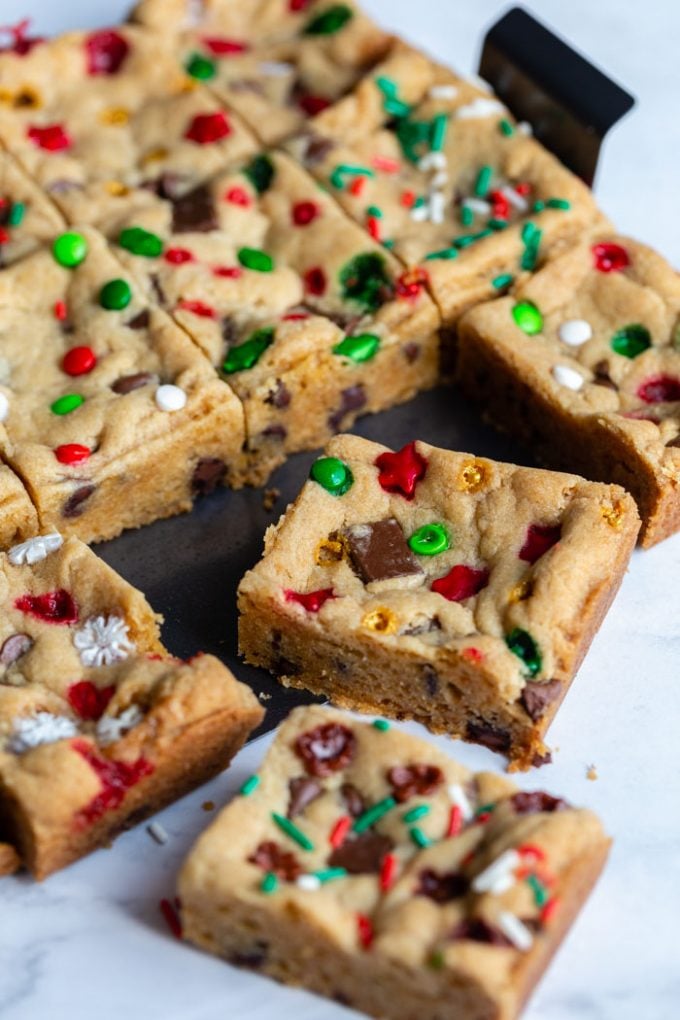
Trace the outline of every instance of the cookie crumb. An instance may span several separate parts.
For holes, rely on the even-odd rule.
[[[207,812],[214,810],[215,806],[214,802],[210,800],[202,802],[202,809]]]
[[[261,701],[267,701],[271,699],[272,695],[268,693],[264,692],[259,692],[258,697]]]
[[[590,781],[595,781],[598,779],[598,775],[597,770],[595,765],[589,765],[586,772],[586,778]]]
[[[268,512],[272,510],[276,502],[280,496],[280,490],[276,488],[270,488],[265,490],[263,494],[262,503],[264,510]]]

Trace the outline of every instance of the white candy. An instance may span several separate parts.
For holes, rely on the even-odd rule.
[[[593,332],[590,323],[585,320],[576,319],[566,321],[560,325],[558,332],[560,340],[570,346],[578,347],[592,338]]]
[[[32,716],[24,717],[15,720],[12,734],[7,744],[7,749],[15,754],[22,754],[33,748],[76,736],[79,732],[75,723],[69,718],[42,711]]]
[[[0,392],[0,422],[4,422],[7,418],[9,413],[9,401],[7,397],[4,393]]]
[[[87,619],[83,625],[73,636],[73,643],[78,650],[81,661],[85,667],[98,667],[111,665],[112,663],[126,659],[130,653],[135,650],[135,646],[128,636],[128,627],[124,620],[116,616],[98,616]]]
[[[506,114],[506,108],[497,99],[482,97],[478,97],[470,103],[460,107],[456,110],[455,115],[456,119],[468,120],[469,119],[480,119],[499,114]]]
[[[155,396],[155,401],[158,408],[163,411],[172,412],[180,410],[185,407],[187,400],[187,395],[180,387],[170,384],[165,384],[158,387]]]
[[[552,370],[553,377],[558,384],[574,391],[580,390],[584,384],[584,377],[577,371],[569,366],[559,365],[555,365]]]
[[[514,946],[519,950],[525,952],[529,950],[533,944],[533,935],[527,927],[521,920],[511,913],[507,911],[501,911],[498,916],[498,926],[503,933]]]
[[[63,543],[62,536],[57,532],[32,538],[11,548],[8,553],[8,559],[13,566],[31,565],[44,559],[51,553],[59,549]]]
[[[459,808],[463,821],[469,821],[473,816],[473,809],[468,797],[463,788],[460,784],[451,784],[448,788],[448,794],[452,804]]]
[[[449,100],[454,99],[457,95],[459,90],[454,84],[441,84],[432,86],[429,90],[428,97],[434,100]]]
[[[471,884],[472,890],[477,893],[483,893],[487,892],[497,895],[501,894],[511,888],[515,881],[514,871],[520,863],[520,857],[516,850],[507,850],[482,872],[474,878]]]
[[[102,746],[106,746],[116,741],[133,728],[143,719],[143,714],[137,705],[132,704],[118,716],[103,715],[97,724],[96,733],[97,739]]]
[[[316,891],[320,888],[322,883],[316,875],[306,874],[298,877],[296,880],[297,887],[306,891]]]

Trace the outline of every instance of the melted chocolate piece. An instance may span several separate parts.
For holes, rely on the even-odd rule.
[[[205,495],[214,491],[224,478],[226,473],[226,465],[220,458],[202,458],[197,463],[194,469],[191,483],[193,492],[199,495]]]
[[[323,787],[316,779],[304,776],[300,776],[289,781],[290,798],[287,813],[287,817],[290,819],[303,812],[307,806],[320,796],[323,792]]]
[[[158,378],[155,374],[147,372],[142,372],[121,377],[112,384],[111,388],[115,393],[123,395],[150,384],[158,382]]]
[[[556,798],[543,791],[524,792],[520,791],[508,799],[518,816],[539,813],[552,813],[556,811],[567,809],[569,806],[567,802],[560,798]]]
[[[294,749],[303,762],[308,774],[318,777],[325,777],[345,768],[353,758],[356,745],[356,739],[352,731],[347,727],[337,723],[326,723],[302,734],[295,740]]]
[[[273,406],[279,409],[285,409],[291,404],[291,393],[281,379],[277,379],[274,389],[270,391],[265,399],[265,403]]]
[[[359,410],[365,406],[367,400],[364,388],[361,384],[356,384],[341,391],[341,403],[337,410],[332,413],[328,418],[328,426],[334,431],[339,431],[344,417],[350,412],[355,410]]]
[[[365,584],[375,581],[422,574],[422,569],[407,544],[400,524],[394,517],[380,521],[352,526],[342,531],[354,571]]]
[[[680,447],[680,435],[679,435],[665,444],[667,448],[676,448]]]
[[[376,832],[367,831],[356,837],[347,839],[338,847],[334,849],[328,859],[328,866],[333,867],[343,867],[351,874],[374,874],[379,872],[383,858],[394,848],[393,840]]]
[[[406,766],[395,766],[388,771],[388,779],[393,789],[393,794],[396,800],[401,803],[416,795],[427,796],[433,793],[442,782],[444,777],[442,772],[437,766],[421,764]]]
[[[222,336],[226,345],[225,355],[229,350],[238,340],[238,328],[233,318],[227,316],[222,321],[221,332],[222,330]]]
[[[521,702],[532,721],[536,721],[542,717],[546,709],[561,693],[562,684],[559,680],[553,679],[544,684],[532,681],[527,681],[520,697]]]
[[[11,665],[17,661],[30,650],[34,643],[33,639],[28,634],[22,633],[16,633],[7,638],[0,649],[0,664],[7,666]]]
[[[406,360],[408,364],[412,364],[416,361],[420,354],[421,349],[420,345],[414,342],[409,342],[404,345],[402,349]]]
[[[283,441],[287,438],[287,429],[281,424],[276,423],[268,426],[262,431],[261,436],[267,439]]]
[[[609,363],[606,359],[602,359],[595,364],[593,368],[594,376],[593,380],[594,384],[608,388],[617,391],[618,387],[609,374]]]
[[[452,940],[468,940],[498,946],[508,947],[512,944],[500,930],[490,925],[482,917],[462,920],[453,930],[448,937]]]
[[[532,759],[532,767],[538,768],[543,766],[552,762],[552,755],[551,751],[547,750],[544,752],[534,752]]]
[[[172,229],[174,233],[199,232],[209,232],[218,229],[219,222],[211,190],[207,185],[202,184],[180,197],[174,199],[172,203]]]
[[[141,311],[125,325],[134,330],[148,329],[150,322],[150,311],[148,308]]]
[[[305,140],[305,147],[302,156],[303,161],[307,167],[312,166],[322,163],[335,147],[335,142],[328,138],[312,133],[310,133]]]
[[[62,506],[61,512],[63,517],[68,518],[74,518],[80,516],[85,510],[85,503],[96,490],[96,485],[92,484],[87,484],[74,491]]]
[[[400,634],[404,636],[416,636],[437,631],[442,629],[440,619],[436,616],[419,623],[411,624],[401,630]],[[428,667],[431,669],[434,667]]]
[[[352,817],[358,817],[363,813],[366,807],[364,798],[358,789],[352,783],[345,783],[340,788],[340,793],[347,809],[347,810]]]
[[[452,872],[440,873],[430,869],[424,869],[418,876],[419,884],[415,891],[416,895],[425,896],[440,904],[444,904],[463,897],[467,894],[469,887],[469,882],[465,875],[459,872]]]
[[[262,868],[264,871],[272,873],[284,881],[294,881],[303,871],[302,867],[294,854],[287,851],[274,841],[265,841],[260,843],[248,860]]]
[[[268,954],[268,944],[259,940],[255,944],[252,950],[248,952],[241,952],[233,954],[229,958],[234,965],[250,969],[257,970],[266,962]]]
[[[470,721],[467,725],[466,733],[467,739],[480,744],[494,751],[501,753],[505,753],[510,750],[511,742],[510,734],[503,730],[498,729],[487,723]]]

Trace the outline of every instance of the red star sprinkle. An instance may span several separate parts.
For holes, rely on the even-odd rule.
[[[90,347],[86,346],[77,346],[70,349],[64,356],[62,363],[63,371],[70,376],[78,376],[86,374],[92,371],[96,364],[97,360],[96,356]],[[57,318],[62,318],[58,314]]]
[[[116,690],[115,685],[99,688],[93,683],[89,681],[81,681],[70,685],[67,691],[67,696],[70,706],[81,719],[89,721],[96,721],[101,717]]]
[[[317,296],[321,296],[325,293],[327,285],[327,280],[324,270],[320,267],[313,267],[305,272],[303,277],[307,293]]]
[[[58,446],[54,451],[56,459],[61,463],[67,465],[81,464],[89,458],[92,452],[89,448],[81,444],[73,443]]]
[[[378,456],[375,462],[379,472],[378,481],[381,487],[385,491],[402,495],[408,500],[413,500],[417,483],[425,477],[428,461],[417,451],[415,442],[411,442],[397,452],[386,452]]]
[[[660,403],[680,401],[680,378],[662,374],[648,379],[639,386],[636,394],[646,403]]]
[[[301,201],[293,205],[291,214],[293,223],[297,226],[305,226],[313,222],[320,214],[320,209],[318,205],[312,201]]]
[[[561,525],[550,526],[536,525],[531,524],[528,528],[524,544],[519,553],[519,558],[529,563],[533,564],[560,540],[561,530]]]
[[[16,599],[14,605],[18,610],[45,622],[67,625],[78,621],[78,612],[76,604],[71,595],[64,588],[55,591],[37,595],[27,594]]]
[[[630,266],[630,258],[626,249],[617,244],[609,242],[603,242],[593,246],[592,250],[594,258],[595,268],[599,271],[605,273],[620,271]]]
[[[74,826],[81,829],[101,818],[109,810],[114,810],[122,804],[128,790],[154,771],[153,765],[142,757],[132,762],[117,761],[100,756],[90,744],[84,740],[78,739],[71,742],[71,747],[85,759],[100,780],[102,790],[84,808],[77,812],[74,821]]]
[[[211,144],[217,142],[231,134],[231,127],[224,111],[198,115],[194,117],[185,134],[186,138],[200,145]]]
[[[290,590],[285,590],[284,594],[287,602],[291,602],[299,604],[307,611],[313,613],[318,612],[327,601],[336,598],[332,588],[327,588],[308,593],[300,593]]]
[[[477,569],[460,564],[453,567],[451,571],[443,577],[432,582],[431,589],[450,601],[459,602],[476,595],[488,584],[489,574],[488,569]]]
[[[100,75],[114,75],[119,71],[129,52],[130,46],[126,39],[116,31],[106,30],[93,33],[88,38],[85,44],[88,74],[93,76]]]
[[[241,54],[247,52],[249,48],[248,44],[242,41],[221,37],[204,37],[202,41],[204,45],[213,55],[220,56],[232,56]]]
[[[54,124],[42,127],[32,126],[28,128],[27,133],[29,139],[35,143],[41,149],[52,152],[62,151],[71,147],[72,141],[69,135],[61,124]]]

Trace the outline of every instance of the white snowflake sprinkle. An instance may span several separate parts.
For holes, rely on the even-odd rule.
[[[14,721],[13,732],[7,743],[7,749],[14,754],[22,754],[36,747],[76,736],[79,732],[75,723],[69,718],[43,711],[31,716],[19,718]]]
[[[135,650],[135,646],[128,636],[128,626],[122,618],[115,616],[98,616],[89,618],[74,635],[73,640],[75,646],[78,650],[81,661],[87,667],[101,667],[126,659],[131,652]]]
[[[8,553],[8,559],[13,566],[31,565],[44,559],[51,553],[58,550],[63,544],[62,536],[57,532],[32,538],[11,548]]]
[[[102,716],[97,725],[96,732],[97,739],[102,746],[106,746],[118,740],[142,721],[143,713],[136,704],[132,704],[118,716],[106,715]]]

